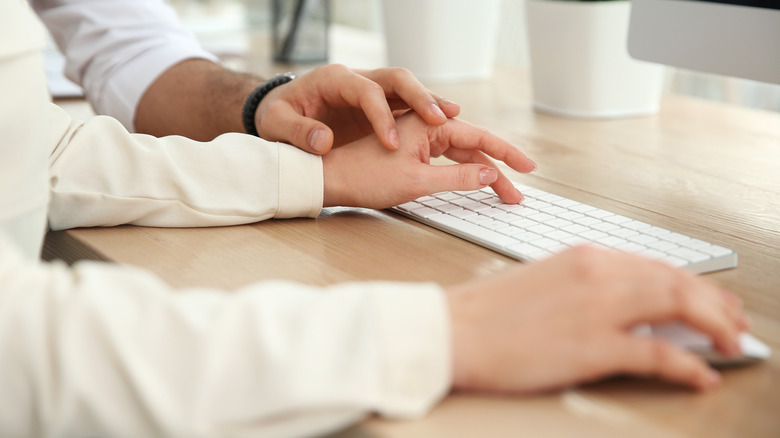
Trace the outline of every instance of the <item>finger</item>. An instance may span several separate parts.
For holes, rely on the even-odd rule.
[[[737,295],[725,289],[719,287],[724,297],[726,311],[729,316],[738,326],[741,331],[748,331],[752,328],[750,322],[743,312],[743,302]]]
[[[440,107],[445,114],[449,118],[457,117],[460,113],[461,108],[458,104],[447,99],[442,98],[438,96],[435,96]]]
[[[658,338],[628,335],[616,344],[610,344],[609,349],[604,348],[605,363],[611,363],[616,367],[609,372],[621,372],[635,375],[652,376],[702,390],[712,389],[718,386],[721,381],[719,374],[708,366],[704,360],[696,355]]]
[[[339,83],[350,84],[341,89],[340,95],[345,102],[354,107],[362,109],[378,138],[385,147],[391,150],[397,150],[399,146],[399,139],[395,119],[382,87],[378,84],[352,71],[343,71],[339,74],[346,77],[341,78]]]
[[[258,131],[261,137],[271,141],[281,141],[286,142],[310,153],[319,154],[324,154],[332,148],[334,136],[332,130],[325,124],[316,120],[302,116],[292,107],[286,103],[278,102],[268,109],[262,118]]]
[[[444,156],[454,161],[462,163],[473,163],[482,164],[488,167],[495,168],[497,172],[497,178],[491,186],[498,196],[507,204],[516,204],[523,201],[524,197],[522,194],[506,176],[500,171],[492,160],[479,151],[450,148],[444,152]]]
[[[656,322],[678,320],[687,324],[710,337],[718,350],[726,355],[734,355],[739,353],[738,336],[741,330],[739,323],[740,319],[732,316],[724,294],[719,287],[688,272],[667,266],[662,263],[650,262],[642,259],[630,260],[635,256],[615,255],[626,259],[631,266],[630,270],[634,273],[634,283],[638,289],[636,293],[623,295],[623,311],[618,316],[626,327],[645,322]]]
[[[435,94],[434,97],[447,118],[452,118],[458,116],[460,112],[460,106],[452,101],[438,97]],[[405,112],[411,108],[407,102],[400,98],[395,97],[395,98],[387,96],[387,100],[389,107],[394,111],[396,118],[400,115],[395,113],[396,111]]]
[[[434,125],[441,125],[445,123],[448,117],[453,117],[459,113],[460,109],[456,104],[446,101],[436,96],[421,83],[417,79],[409,70],[402,68],[387,68],[368,71],[362,71],[363,75],[381,86],[387,99],[399,98],[422,117],[428,123]],[[442,103],[444,103],[447,111],[445,113]]]
[[[449,191],[464,190],[477,190],[485,187],[494,182],[498,176],[497,169],[478,164],[456,164],[443,166],[429,165],[424,165],[420,168],[421,172],[417,179],[422,195],[427,194]]]
[[[519,172],[527,173],[533,171],[537,167],[535,163],[517,148],[508,142],[482,128],[470,124],[457,119],[448,119],[451,121],[444,125],[435,127],[436,136],[432,140],[432,146],[443,150],[452,147],[460,149],[477,150],[505,163],[511,168]]]

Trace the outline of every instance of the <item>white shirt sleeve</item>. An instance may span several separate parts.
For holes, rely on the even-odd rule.
[[[129,224],[162,227],[199,227],[251,223],[271,218],[316,217],[322,208],[323,196],[322,158],[285,144],[272,142],[248,135],[233,133],[225,134],[210,142],[199,142],[178,136],[159,138],[142,134],[130,134],[117,121],[105,116],[94,117],[85,123],[72,120],[60,107],[50,105],[51,149],[49,171],[50,190],[49,223],[52,229]]]
[[[135,269],[85,262],[72,268],[24,262],[0,236],[0,429],[0,437],[42,436],[291,437],[326,433],[356,421],[372,411],[388,417],[407,418],[422,415],[447,392],[450,384],[450,349],[446,302],[439,286],[385,283],[359,283],[320,288],[278,281],[254,284],[231,293],[208,289],[172,290],[149,273]]]
[[[31,0],[32,4],[66,58],[65,72],[67,77],[83,87],[90,102],[98,113],[109,115],[119,120],[128,130],[133,131],[135,110],[141,97],[154,80],[170,67],[186,59],[201,58],[216,61],[216,57],[204,50],[193,34],[184,28],[171,8],[161,0]]]

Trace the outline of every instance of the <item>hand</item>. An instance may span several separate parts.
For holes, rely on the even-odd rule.
[[[429,125],[415,112],[410,112],[398,118],[398,128],[400,136],[400,150],[392,151],[377,146],[379,141],[374,134],[338,148],[323,156],[324,190],[324,206],[354,206],[372,208],[385,208],[403,203],[433,193],[452,190],[475,190],[491,185],[497,194],[507,203],[519,203],[523,198],[514,186],[496,167],[486,154],[504,162],[518,172],[529,172],[536,168],[535,164],[514,146],[482,129],[456,119],[448,119],[445,124],[438,126]],[[463,164],[440,166],[429,165],[429,158],[442,155]]]
[[[325,154],[333,147],[349,143],[375,132],[382,145],[392,150],[397,149],[399,140],[394,117],[394,112],[412,109],[431,125],[441,125],[450,117],[458,116],[460,109],[458,105],[433,95],[407,69],[389,68],[366,71],[352,70],[340,65],[327,65],[303,75],[291,82],[273,90],[261,101],[255,116],[256,126],[261,137],[271,141],[282,141],[296,146],[310,153]]]
[[[631,330],[639,324],[679,320],[710,336],[718,350],[727,356],[739,353],[737,335],[749,327],[741,313],[739,299],[704,278],[635,256],[588,247],[573,249],[541,262],[519,267],[502,274],[447,289],[453,328],[453,371],[455,388],[496,391],[527,392],[559,388],[619,373],[654,376],[701,389],[711,388],[719,384],[720,378],[701,358],[657,338],[635,336]]]

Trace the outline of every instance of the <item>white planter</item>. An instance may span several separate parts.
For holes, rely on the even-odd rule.
[[[487,79],[492,76],[500,11],[502,0],[383,0],[385,34],[389,66],[407,68],[423,81],[450,82]]]
[[[651,114],[658,110],[664,79],[664,66],[635,60],[628,55],[627,46],[628,25],[630,13],[630,1],[576,2],[549,0],[527,0],[527,11],[534,107],[544,111],[568,116],[596,118],[622,117]]]

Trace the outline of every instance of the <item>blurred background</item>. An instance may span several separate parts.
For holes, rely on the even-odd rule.
[[[236,69],[255,72],[265,76],[278,72],[278,65],[274,65],[273,28],[273,2],[292,4],[294,0],[167,0],[179,13],[186,26],[196,34],[207,49],[219,56],[225,64]],[[329,63],[341,63],[354,68],[375,68],[388,66],[384,38],[382,0],[329,0],[330,20],[327,42],[327,58]],[[682,94],[765,110],[780,111],[780,85],[769,84],[671,68],[667,68],[665,86],[667,92]],[[525,22],[525,0],[503,0],[495,52],[496,67],[505,66],[527,68],[529,64],[528,46]],[[301,72],[314,67],[318,64],[303,62],[291,69]],[[52,59],[50,69],[62,68]]]

